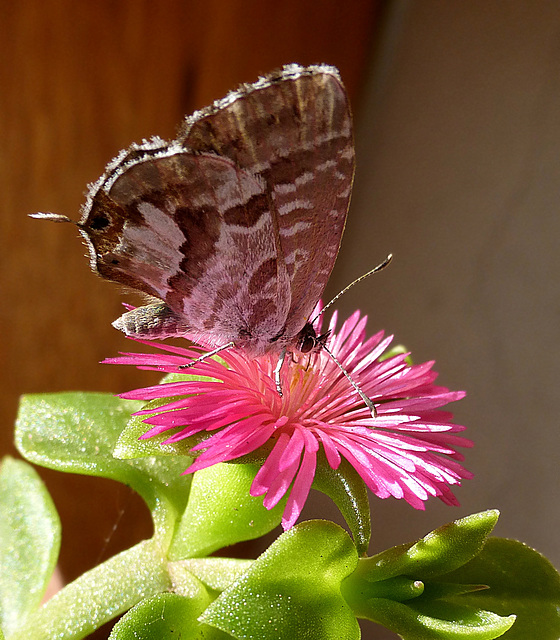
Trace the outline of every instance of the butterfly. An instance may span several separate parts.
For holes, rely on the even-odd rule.
[[[318,337],[310,317],[323,293],[338,254],[351,195],[355,162],[352,121],[348,98],[337,69],[327,65],[301,66],[293,63],[236,90],[186,118],[176,139],[169,142],[157,137],[130,146],[111,161],[98,181],[91,185],[78,227],[88,246],[92,270],[107,279],[147,294],[158,301],[129,311],[113,323],[128,336],[150,339],[183,335],[215,353],[233,345],[253,357],[276,351],[280,356],[276,374],[279,393],[279,371],[286,353],[307,352],[326,347],[327,334]],[[64,216],[46,213],[33,215],[58,221],[71,221]]]

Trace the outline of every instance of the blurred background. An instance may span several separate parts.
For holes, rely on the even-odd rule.
[[[496,534],[523,540],[560,565],[559,393],[560,241],[560,4],[552,0],[523,1],[369,0],[284,0],[280,3],[257,0],[98,0],[92,3],[63,0],[0,2],[0,291],[2,452],[15,454],[12,441],[18,398],[23,393],[78,389],[117,392],[156,381],[145,372],[97,364],[129,345],[109,324],[122,312],[121,301],[136,301],[90,273],[83,246],[71,226],[40,223],[25,216],[32,211],[51,211],[77,218],[87,183],[95,180],[119,149],[154,134],[170,139],[183,116],[281,64],[325,62],[339,67],[351,98],[355,119],[358,166],[347,230],[326,298],[393,252],[392,267],[354,288],[338,304],[343,316],[358,307],[370,315],[369,332],[384,328],[412,351],[416,362],[435,359],[441,385],[469,391],[454,413],[477,445],[467,453],[466,465],[476,476],[457,491],[462,507],[453,509],[432,500],[423,514],[396,500],[373,501],[373,552],[421,536],[434,527],[471,512],[498,507],[502,513]],[[67,581],[139,538],[151,535],[145,509],[127,489],[112,482],[41,471],[64,521],[60,568]],[[330,502],[316,494],[304,516],[324,517]],[[396,638],[366,622],[363,638]]]

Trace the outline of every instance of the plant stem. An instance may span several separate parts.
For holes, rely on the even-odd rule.
[[[34,614],[27,618],[24,625],[8,638],[11,640],[46,640],[63,638],[67,640],[78,640],[85,637],[105,623],[129,609],[142,599],[168,590],[171,585],[167,569],[166,553],[158,539],[151,538],[111,558],[104,563],[87,572],[59,592]]]

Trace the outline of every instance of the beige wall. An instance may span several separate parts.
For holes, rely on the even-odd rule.
[[[431,502],[425,514],[413,514],[407,505],[388,500],[373,503],[375,549],[406,540],[450,519],[495,506],[502,512],[497,534],[522,539],[560,564],[559,526],[560,522],[560,294],[560,3],[516,0],[508,2],[426,0],[394,3],[371,73],[358,124],[358,171],[347,231],[330,291],[334,292],[381,260],[391,250],[395,255],[394,265],[349,293],[339,306],[348,311],[358,306],[370,314],[370,332],[384,328],[412,350],[417,362],[435,358],[442,385],[468,390],[468,398],[457,405],[456,419],[465,424],[477,447],[467,452],[467,466],[477,474],[457,492],[462,505],[458,510]]]

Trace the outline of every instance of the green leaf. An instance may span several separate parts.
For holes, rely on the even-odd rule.
[[[149,456],[156,456],[175,455],[188,456],[190,448],[198,438],[192,438],[172,443],[162,444],[170,435],[181,428],[164,432],[146,439],[138,439],[152,427],[143,422],[149,416],[157,413],[161,413],[160,408],[181,398],[190,397],[188,395],[157,398],[141,405],[143,410],[153,410],[153,414],[143,414],[139,416],[133,416],[121,433],[116,444],[114,452],[115,457],[122,459],[139,458]],[[214,379],[207,376],[200,376],[189,374],[169,373],[163,377],[160,383],[162,385],[184,381],[206,381]],[[214,360],[221,362],[225,367],[225,362],[216,356]]]
[[[113,459],[112,452],[116,439],[129,420],[131,412],[140,408],[139,403],[120,399],[110,394],[74,392],[63,393],[30,395],[22,397],[16,427],[16,444],[21,452],[34,462],[57,470],[112,477],[118,469],[126,468],[127,465]]]
[[[479,595],[483,580],[477,579],[473,585],[462,573],[455,584],[449,583],[447,574],[476,557],[483,547],[485,539],[495,525],[498,515],[497,511],[487,511],[461,519],[437,529],[415,543],[400,545],[369,558],[359,560],[357,570],[342,583],[342,592],[356,615],[382,624],[401,635],[406,640],[427,640],[461,638],[494,639],[505,633],[515,621],[515,616],[503,617],[493,612],[493,607],[484,607],[485,601],[472,602],[467,598]],[[434,582],[434,577],[439,577],[441,581]]]
[[[323,462],[317,466],[317,472],[314,480],[313,487],[329,496],[340,510],[349,527],[360,555],[367,551],[371,535],[371,526],[369,501],[366,487],[356,470],[343,458],[338,469],[334,470],[329,466],[323,455]]]
[[[222,630],[239,639],[274,640],[281,638],[315,640],[357,640],[360,636],[359,626],[354,615],[340,592],[341,581],[355,569],[358,558],[355,546],[345,531],[333,523],[324,521],[309,521],[300,524],[283,534],[252,565],[247,573],[217,598],[201,616],[201,620]]]
[[[504,636],[505,640],[558,640],[560,636],[560,575],[547,559],[536,551],[518,541],[491,537],[486,543],[481,553],[467,564],[445,577],[446,582],[476,583],[489,585],[490,589],[456,597],[454,601],[492,610],[502,615],[517,614],[516,624]]]
[[[166,550],[156,538],[141,543],[111,558],[104,563],[87,572],[53,596],[46,604],[28,618],[23,625],[8,640],[44,640],[48,638],[69,638],[76,640],[86,637],[99,627],[132,607],[145,598],[167,591],[171,588],[171,582],[167,570]]]
[[[185,575],[194,576],[212,591],[219,593],[223,591],[248,571],[254,561],[242,559],[209,557],[211,558],[192,558],[169,563],[168,567],[173,583],[175,592],[182,593]]]
[[[138,416],[132,416],[124,429],[120,434],[117,441],[113,452],[115,457],[122,460],[155,456],[174,456],[179,455],[184,457],[188,465],[192,459],[189,455],[189,448],[183,441],[167,444],[162,444],[171,435],[167,432],[145,439],[140,439],[148,430],[150,426],[143,422],[147,415],[140,415]]]
[[[22,400],[16,428],[16,445],[21,453],[29,460],[43,466],[63,471],[110,478],[131,486],[143,497],[152,512],[156,529],[171,530],[176,515],[183,511],[188,496],[189,479],[181,475],[190,460],[182,456],[125,461],[114,458],[112,452],[119,435],[129,421],[131,411],[139,409],[139,403],[120,399],[109,394],[74,392],[25,396]]]
[[[0,626],[5,633],[11,634],[39,605],[56,565],[60,544],[60,524],[57,512],[49,494],[37,473],[25,462],[5,457],[0,470],[0,572]]]
[[[204,588],[200,588],[197,598],[193,596],[186,597],[172,593],[161,594],[144,600],[128,612],[115,626],[109,636],[109,640],[217,640],[232,637],[207,625],[198,622],[197,618],[204,609],[209,598],[205,595]]]
[[[379,361],[383,361],[398,355],[407,354],[410,351],[403,345],[393,345],[389,350],[384,353],[379,357]],[[414,364],[411,356],[409,355],[405,357],[405,361],[410,367]]]
[[[461,566],[478,554],[483,547],[486,538],[496,524],[499,514],[495,509],[474,514],[447,524],[433,531],[415,543],[397,546],[369,558],[360,560],[360,575],[369,583],[399,575],[406,575],[415,579],[426,580],[451,571]]]
[[[119,435],[114,450],[114,456],[120,459],[140,458],[150,456],[171,456],[179,455],[189,459],[189,448],[184,441],[162,444],[169,437],[170,433],[166,431],[158,435],[145,439],[139,439],[152,427],[143,422],[150,414],[133,415]],[[155,414],[158,408],[178,398],[167,398],[157,399],[142,405],[142,410],[153,409]],[[188,376],[176,376],[184,379]],[[166,378],[164,382],[170,382]]]
[[[260,537],[277,526],[281,520],[285,499],[270,511],[264,508],[261,497],[252,497],[249,492],[257,469],[254,465],[230,464],[223,463],[196,472],[193,477],[189,501],[177,529],[170,548],[170,560],[177,560],[198,556],[204,556],[216,550],[235,543]]]
[[[369,619],[381,624],[397,633],[405,640],[492,640],[501,636],[508,630],[515,621],[515,617],[503,618],[491,612],[453,605],[443,602],[417,604],[419,600],[413,600],[406,603],[383,599],[371,599]]]

